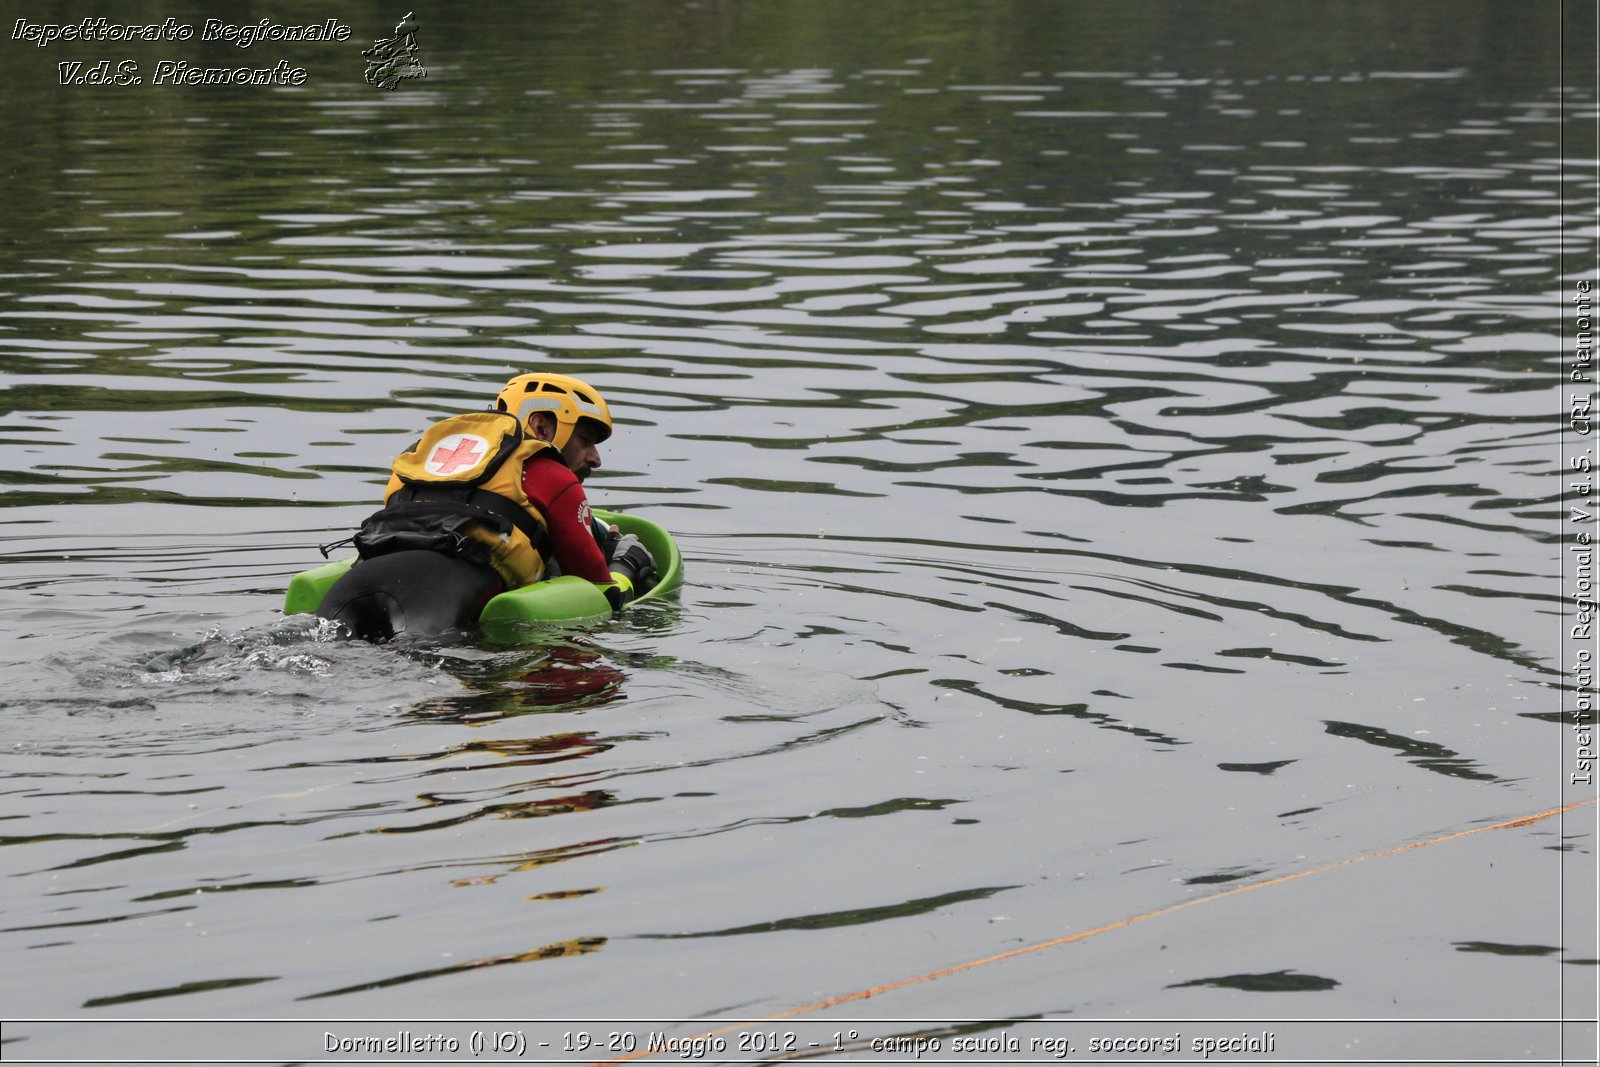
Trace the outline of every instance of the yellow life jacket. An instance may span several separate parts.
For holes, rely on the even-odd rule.
[[[516,416],[502,412],[477,412],[450,417],[430,427],[415,446],[395,458],[382,510],[367,518],[354,540],[363,559],[405,549],[424,548],[491,565],[511,589],[537,581],[544,576],[550,543],[547,520],[522,489],[523,467],[529,462],[545,458],[565,464],[562,454],[552,444],[527,436]]]

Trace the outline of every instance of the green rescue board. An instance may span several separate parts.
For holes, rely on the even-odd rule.
[[[613,612],[601,588],[580,577],[567,575],[541,581],[501,593],[488,602],[478,620],[486,635],[496,639],[514,633],[522,624],[579,622],[609,617]],[[623,534],[635,534],[653,557],[659,578],[657,585],[631,603],[639,603],[663,597],[682,585],[681,557],[672,536],[659,524],[637,516],[593,509],[593,516],[617,526]],[[291,580],[285,598],[285,615],[314,613],[331,587],[357,562],[354,556],[296,574]]]

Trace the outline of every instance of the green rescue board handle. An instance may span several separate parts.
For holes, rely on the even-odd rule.
[[[489,632],[501,632],[525,623],[576,622],[611,616],[612,610],[603,588],[577,576],[565,575],[506,591],[491,599],[480,614],[479,625]],[[629,603],[638,603],[664,597],[682,585],[682,561],[672,536],[659,524],[638,516],[595,509],[591,513],[601,521],[616,525],[623,534],[635,534],[655,561],[659,582],[646,594]],[[314,613],[331,587],[356,563],[355,557],[335,561],[295,575],[291,580],[285,598],[285,615]]]

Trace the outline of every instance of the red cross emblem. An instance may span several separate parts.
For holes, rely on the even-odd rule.
[[[481,459],[487,447],[487,442],[472,435],[453,435],[442,440],[427,461],[426,466],[431,473],[448,475],[464,468],[471,468]]]

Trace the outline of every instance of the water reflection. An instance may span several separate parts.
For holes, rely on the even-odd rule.
[[[509,658],[505,665],[458,675],[475,688],[467,693],[434,698],[412,708],[408,713],[414,720],[443,723],[478,724],[513,716],[598,708],[624,697],[625,673],[605,660],[603,653],[581,643],[544,643],[536,658],[529,663],[524,652]]]
[[[1170,988],[1181,988],[1203,986],[1252,992],[1298,992],[1325,991],[1333,989],[1342,983],[1333,979],[1315,975],[1298,973],[1288,970],[1256,974],[1239,974],[1193,980],[1173,984]]]
[[[784,918],[753,925],[695,933],[640,935],[647,938],[673,940],[689,938],[722,937],[767,933],[789,930],[813,930],[853,926],[924,914],[969,901],[982,900],[1016,887],[1001,886],[979,888],[918,900],[911,900],[884,906],[851,909],[847,911]]]
[[[436,979],[501,965],[533,962],[582,955],[598,951],[605,946],[607,940],[603,936],[577,939],[546,945],[526,952],[506,953],[370,981],[351,986],[308,995],[297,999],[304,1000],[315,1000],[358,992],[368,992],[428,979]]]

